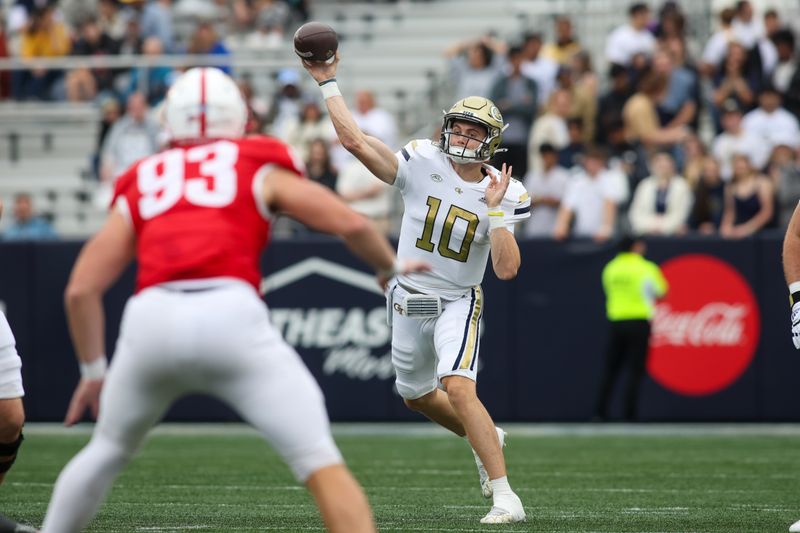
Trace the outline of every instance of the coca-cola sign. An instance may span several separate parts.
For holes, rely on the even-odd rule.
[[[656,305],[648,370],[651,376],[663,387],[682,395],[706,395],[720,391],[735,382],[749,366],[756,351],[760,328],[759,312],[755,297],[747,281],[729,264],[712,256],[693,254],[680,256],[664,263],[661,268],[670,285],[668,295]]]

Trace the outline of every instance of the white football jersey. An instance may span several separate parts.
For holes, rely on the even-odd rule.
[[[489,226],[485,190],[490,181],[489,176],[476,183],[464,181],[454,170],[448,157],[430,140],[413,140],[397,152],[398,172],[394,185],[401,191],[405,203],[397,256],[403,259],[416,259],[425,261],[432,265],[432,271],[399,276],[398,280],[405,287],[427,294],[437,294],[446,299],[456,299],[481,283],[490,251]],[[504,212],[507,228],[513,232],[514,225],[530,216],[530,196],[519,181],[512,178],[501,206]],[[487,167],[499,177],[500,172],[492,167]]]

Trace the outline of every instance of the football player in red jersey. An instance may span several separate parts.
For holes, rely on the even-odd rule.
[[[134,165],[117,180],[112,210],[103,228],[85,245],[74,266],[65,294],[68,321],[82,375],[64,421],[68,426],[78,422],[88,408],[98,420],[90,443],[61,471],[42,527],[45,533],[72,533],[85,529],[119,472],[128,463],[147,433],[177,398],[190,393],[209,393],[230,405],[269,441],[313,495],[329,531],[356,533],[376,530],[365,495],[344,464],[332,438],[322,392],[298,355],[270,323],[267,309],[258,295],[260,255],[267,243],[272,212],[285,213],[308,226],[340,236],[355,254],[375,268],[384,280],[396,271],[425,270],[428,266],[418,262],[398,263],[388,241],[364,218],[346,207],[333,193],[303,177],[303,166],[284,143],[267,137],[241,138],[248,114],[236,83],[216,68],[196,68],[183,74],[169,91],[164,106],[164,120],[171,147]],[[137,293],[127,303],[112,364],[106,374],[102,296],[135,257],[138,261]]]

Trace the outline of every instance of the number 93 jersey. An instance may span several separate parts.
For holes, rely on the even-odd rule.
[[[437,294],[446,299],[457,299],[481,283],[490,251],[489,224],[485,192],[490,180],[487,174],[480,182],[465,182],[455,171],[448,157],[430,140],[414,140],[397,152],[398,172],[394,185],[400,190],[405,202],[397,257],[424,260],[432,265],[431,271],[400,276],[397,280],[407,288],[429,294]],[[513,233],[516,224],[530,216],[530,197],[520,182],[512,178],[501,205],[504,212],[507,229]],[[501,172],[486,164],[485,169],[499,177]]]
[[[270,215],[263,200],[262,187],[264,177],[272,167],[281,167],[303,176],[305,167],[288,146],[276,139],[262,136],[170,148],[136,163],[118,179],[115,185],[114,204],[131,222],[137,238],[137,292],[149,286],[171,281],[217,277],[233,277],[247,281],[258,290],[260,279],[260,257],[269,237]]]

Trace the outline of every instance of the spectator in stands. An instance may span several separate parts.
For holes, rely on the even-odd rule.
[[[192,33],[187,51],[188,54],[230,56],[230,52],[225,45],[216,32],[212,22],[203,20],[198,22],[193,33]],[[230,75],[231,71],[230,65],[226,63],[221,63],[213,66]]]
[[[391,190],[388,184],[376,178],[359,160],[352,158],[342,169],[339,173],[336,182],[336,190],[344,201],[355,211],[371,219],[379,231],[388,234],[391,229]]]
[[[565,240],[571,234],[576,237],[590,237],[599,242],[604,242],[613,236],[617,220],[618,206],[623,196],[614,177],[605,166],[605,154],[596,147],[587,151],[584,158],[583,170],[573,177],[567,189],[558,213],[553,235],[556,240]]]
[[[773,35],[772,40],[777,50],[778,61],[771,78],[772,85],[783,95],[786,102],[788,96],[787,92],[790,87],[791,81],[798,69],[798,64],[795,51],[795,37],[793,32],[790,28],[778,29]],[[796,94],[791,97],[797,100],[800,96]]]
[[[323,114],[319,104],[315,99],[306,99],[299,118],[287,127],[287,143],[295,149],[303,160],[307,160],[310,156],[311,147],[316,141],[321,140],[331,146],[337,138],[336,133],[330,120]]]
[[[697,112],[697,106],[696,97],[699,92],[698,81],[694,73],[688,69],[675,66],[672,54],[667,50],[663,48],[657,50],[653,58],[653,71],[666,77],[668,81],[665,95],[659,102],[657,108],[660,125],[667,128],[691,125],[695,120]]]
[[[552,93],[555,88],[558,71],[558,63],[546,57],[541,54],[542,42],[542,36],[538,33],[530,33],[525,36],[523,46],[522,44],[524,60],[521,66],[521,72],[526,76],[532,79],[536,82],[538,91],[538,107],[544,107],[549,100]]]
[[[99,0],[97,8],[97,20],[102,32],[107,35],[112,39],[118,42],[124,38],[127,28],[127,22],[126,18],[120,15],[119,6],[115,0]]]
[[[70,52],[71,46],[69,31],[65,24],[56,19],[54,5],[47,5],[35,9],[31,14],[26,28],[22,33],[20,44],[20,58],[25,59],[59,57],[65,56]],[[62,71],[55,69],[35,68],[29,71],[18,71],[14,77],[14,94],[17,99],[29,99],[48,100],[53,97],[52,92],[53,86],[62,76]]]
[[[666,152],[660,152],[653,156],[650,166],[653,175],[641,181],[636,188],[628,215],[632,230],[637,235],[673,235],[686,233],[689,215],[693,202],[692,193],[685,179],[676,173],[675,164],[671,155]]]
[[[609,34],[606,44],[605,53],[608,62],[626,66],[630,66],[635,55],[642,54],[647,57],[651,57],[655,50],[656,40],[648,28],[651,14],[649,7],[643,3],[636,3],[631,5],[628,12],[629,18],[628,24],[618,27]]]
[[[568,91],[570,95],[571,103],[569,114],[570,117],[580,122],[580,126],[581,132],[584,132],[584,128],[588,127],[593,130],[597,112],[597,101],[596,96],[578,88],[574,82],[574,74],[570,66],[561,66],[558,71],[556,82],[558,89]]]
[[[570,93],[565,90],[561,89],[554,92],[551,97],[546,112],[535,121],[530,132],[528,144],[528,170],[541,171],[542,165],[539,153],[540,146],[546,143],[552,145],[555,149],[560,150],[569,144],[569,133],[567,123],[572,103]]]
[[[245,72],[237,81],[237,85],[241,92],[248,109],[248,122],[245,129],[245,134],[259,134],[263,133],[263,127],[266,116],[269,110],[269,103],[263,98],[256,93],[252,85],[251,75]]]
[[[583,123],[580,118],[570,118],[567,122],[568,133],[569,137],[569,143],[558,152],[558,162],[560,166],[570,169],[581,164],[586,147],[584,142],[583,127]]]
[[[594,142],[598,108],[598,98],[599,80],[593,69],[591,57],[588,51],[580,51],[573,56],[571,64],[572,76],[572,93],[574,104],[572,115],[581,118],[584,142],[590,144]]]
[[[707,151],[706,147],[697,135],[692,132],[686,138],[683,143],[684,166],[682,174],[686,180],[690,188],[694,187],[701,176],[707,155]]]
[[[788,138],[775,146],[771,155],[768,167],[768,175],[771,180],[776,191],[779,227],[785,228],[788,224],[797,205],[800,197],[800,170],[798,166],[796,148],[798,143],[797,139]]]
[[[68,100],[75,102],[93,100],[99,92],[113,91],[113,84],[114,74],[112,69],[106,68],[77,68],[69,71],[66,77],[66,92]],[[72,54],[78,56],[98,56],[113,55],[118,52],[119,44],[103,32],[95,16],[90,16],[81,23],[79,38],[72,47]]]
[[[601,96],[598,103],[597,122],[595,141],[601,145],[606,145],[609,141],[608,135],[611,130],[611,125],[623,122],[623,110],[626,103],[632,94],[627,71],[624,66],[612,64],[609,70],[610,86],[608,92]]]
[[[128,97],[125,115],[115,122],[111,128],[103,144],[101,155],[100,167],[101,181],[110,187],[119,175],[123,173],[134,162],[155,153],[159,147],[159,138],[160,126],[148,113],[148,107],[145,98],[141,93],[135,92]]]
[[[539,148],[542,165],[541,170],[528,172],[524,180],[525,188],[531,196],[531,202],[536,214],[529,219],[524,227],[524,233],[526,237],[551,237],[554,233],[557,216],[561,203],[570,180],[570,174],[566,169],[558,165],[558,152],[552,145],[544,143]]]
[[[711,76],[715,74],[728,54],[728,45],[736,40],[732,27],[733,20],[735,16],[735,10],[731,8],[725,8],[719,12],[719,26],[706,43],[702,53],[701,68],[701,72],[707,76]]]
[[[567,65],[571,64],[573,57],[583,49],[574,37],[571,19],[567,16],[563,15],[557,15],[554,20],[554,26],[555,42],[546,44],[542,51],[542,57],[550,60],[562,65]]]
[[[269,27],[273,33],[282,37],[288,25],[291,14],[287,2],[280,0],[258,0],[253,3],[255,10],[255,15],[257,23],[260,27]]]
[[[98,137],[94,152],[92,156],[92,171],[95,178],[100,179],[100,160],[103,144],[114,123],[122,116],[120,102],[116,97],[109,96],[103,99],[100,106],[101,112],[101,119],[100,126],[98,130]]]
[[[360,129],[377,138],[392,149],[397,148],[397,126],[393,115],[376,104],[375,96],[373,92],[368,90],[359,90],[355,96],[355,109],[353,112],[353,117]]]
[[[12,221],[3,234],[3,240],[10,241],[51,240],[57,239],[58,237],[51,224],[45,218],[34,215],[33,202],[31,195],[27,193],[19,193],[14,197],[13,216]]]
[[[455,98],[460,99],[470,96],[481,96],[488,97],[495,79],[502,73],[506,63],[506,44],[490,35],[485,35],[477,39],[469,39],[455,43],[445,49],[444,56],[448,59],[453,80],[455,84]]]
[[[733,174],[732,181],[726,186],[725,197],[725,206],[720,231],[721,236],[728,239],[737,239],[747,237],[766,227],[773,219],[775,203],[774,189],[771,181],[765,176],[756,171],[745,154],[735,154],[733,160]]]
[[[698,181],[693,189],[694,201],[690,218],[690,227],[701,234],[708,235],[716,234],[719,230],[724,212],[725,200],[725,184],[721,177],[719,163],[711,156],[705,158],[703,169]]]
[[[172,0],[149,0],[142,10],[140,19],[141,31],[141,36],[145,41],[149,38],[156,37],[162,45],[164,53],[171,53],[174,49],[175,43],[172,12]]]
[[[753,133],[745,130],[742,126],[742,114],[735,100],[727,100],[722,107],[722,118],[723,132],[715,138],[712,145],[711,152],[720,165],[720,172],[722,179],[726,182],[730,181],[733,175],[732,159],[735,154],[745,154],[757,169],[762,169],[767,162],[770,152],[765,142]]]
[[[304,160],[306,163],[306,170],[309,178],[322,184],[332,190],[336,191],[337,174],[331,163],[329,147],[329,141],[321,138],[316,138],[310,142],[307,156]]]
[[[146,95],[147,104],[153,107],[157,106],[164,98],[175,77],[175,73],[171,67],[158,64],[158,59],[164,56],[164,51],[161,41],[156,37],[149,37],[144,39],[142,46],[142,54],[152,59],[153,66],[142,66],[133,69],[130,74],[128,91],[124,94],[128,95],[134,92],[141,92]]]
[[[752,5],[748,0],[741,0],[736,3],[735,12],[735,16],[732,23],[732,29],[735,40],[741,44],[748,50],[754,48],[758,41],[764,34],[764,29],[755,16]]]
[[[800,137],[800,126],[797,118],[781,106],[781,95],[772,85],[766,85],[758,97],[759,107],[748,113],[742,118],[742,127],[746,133],[757,138],[766,145],[769,154],[780,139]]]
[[[627,101],[623,110],[623,119],[628,141],[647,154],[660,150],[678,151],[678,145],[685,139],[689,132],[685,126],[669,127],[662,127],[659,122],[657,111],[657,107],[666,94],[668,83],[666,76],[656,72],[652,72],[641,81],[637,92]],[[637,176],[638,179],[645,176]]]
[[[6,23],[1,10],[0,13],[0,61],[10,57],[10,53],[8,40],[6,30],[5,31]],[[9,71],[0,71],[0,101],[11,96],[11,76]]]
[[[686,18],[679,5],[676,1],[668,0],[662,6],[659,11],[658,20],[654,33],[658,41],[663,42],[672,39],[677,39],[684,40],[686,36]]]
[[[535,81],[521,74],[521,66],[524,59],[521,47],[515,46],[509,49],[508,56],[510,71],[506,74],[501,74],[496,80],[490,94],[490,99],[496,103],[508,127],[503,134],[503,144],[507,151],[496,155],[493,164],[496,168],[501,168],[503,163],[512,166],[515,176],[524,176],[527,172],[528,155],[527,151],[528,135],[536,114],[538,99],[538,89]]]
[[[279,71],[277,76],[278,92],[275,93],[267,115],[266,120],[270,125],[270,130],[272,135],[281,139],[287,139],[289,125],[294,122],[299,114],[303,95],[300,86],[300,77],[297,71],[291,68],[284,68]]]
[[[139,22],[139,18],[134,16],[128,16],[122,17],[125,22],[125,30],[123,35],[119,42],[119,55],[138,55],[142,53],[143,41],[141,37],[141,28]]]
[[[747,69],[747,52],[743,46],[735,42],[731,42],[728,46],[728,53],[724,60],[722,69],[716,74],[713,81],[714,87],[712,98],[713,112],[715,120],[719,115],[719,106],[727,100],[733,99],[741,109],[750,109],[755,101],[755,96],[758,92],[761,85],[761,78],[758,70]]]

